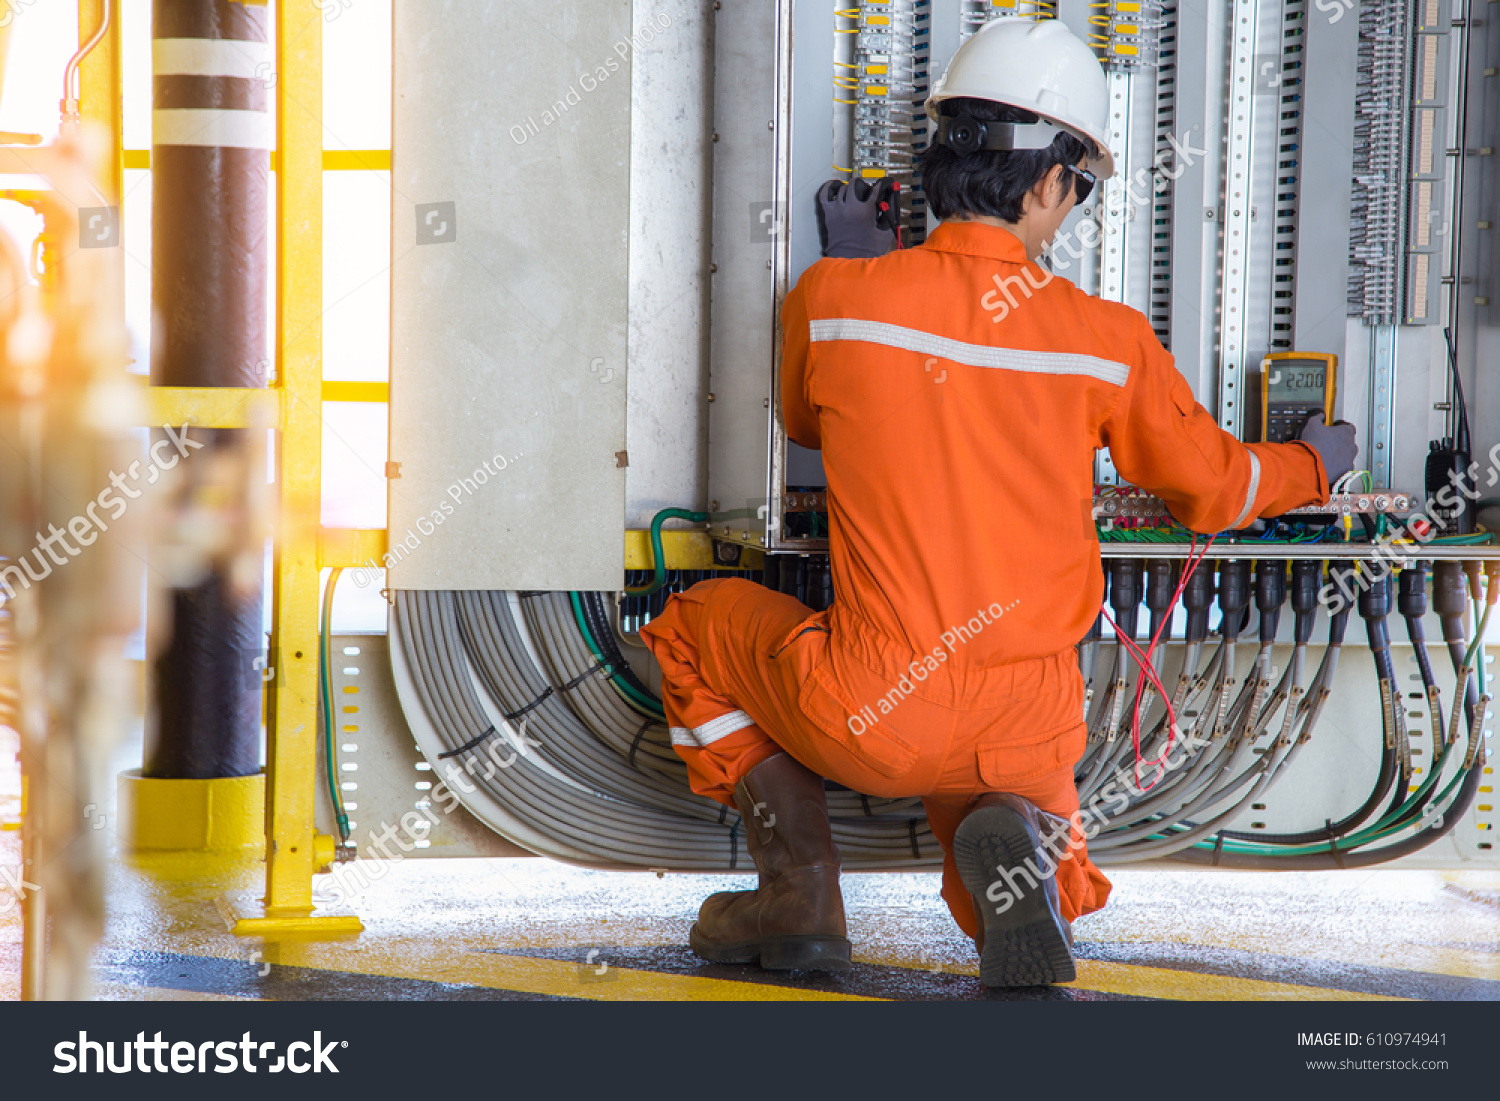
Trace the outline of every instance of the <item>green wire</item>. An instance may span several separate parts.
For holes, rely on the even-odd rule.
[[[611,669],[608,678],[611,684],[635,709],[651,717],[665,717],[661,702],[641,693]],[[576,624],[588,648],[595,659],[610,668],[603,656],[602,649],[594,638],[583,614],[580,594],[574,591],[570,596]]]
[[[1485,658],[1483,645],[1493,604],[1486,603],[1483,615],[1479,620],[1475,639],[1466,657],[1466,663],[1476,669],[1479,695],[1483,696],[1485,692]],[[1475,611],[1477,616],[1478,606],[1476,601]],[[1478,661],[1474,660],[1477,654]]]
[[[1427,778],[1402,804],[1362,830],[1333,842],[1291,847],[1257,845],[1252,842],[1225,841],[1222,846],[1223,850],[1244,854],[1289,856],[1325,854],[1336,851],[1343,852],[1399,834],[1414,825],[1407,819],[1410,808],[1420,803],[1435,786],[1451,755],[1454,745],[1446,746],[1441,757],[1429,770]],[[1483,644],[1492,605],[1486,604],[1483,615],[1479,616],[1477,602],[1474,610],[1478,621],[1475,639],[1465,656],[1464,665],[1475,667],[1478,674],[1480,696],[1484,693]],[[1468,770],[1460,770],[1434,802],[1438,805],[1446,805]],[[1199,842],[1192,847],[1209,851],[1217,846],[1210,842]],[[1459,707],[1463,695],[1460,687],[1460,694],[1454,705]],[[1473,666],[1476,653],[1479,658],[1479,666]]]
[[[338,761],[334,743],[335,733],[331,677],[331,614],[336,583],[342,571],[342,567],[332,567],[324,592],[320,629],[319,668],[325,732],[325,749],[327,781],[341,840],[347,844],[350,837],[349,821],[338,783]]]
[[[1464,664],[1474,668],[1476,653],[1482,657],[1483,641],[1486,633],[1491,611],[1494,605],[1486,604],[1481,617],[1479,609],[1479,603],[1474,601],[1474,615],[1477,623],[1476,636],[1465,655]],[[1485,681],[1482,659],[1478,668],[1478,686],[1480,694],[1484,693]]]
[[[1327,842],[1298,846],[1265,846],[1250,842],[1225,841],[1223,850],[1246,854],[1289,856],[1326,854],[1335,851],[1346,851],[1399,834],[1411,826],[1411,822],[1403,821],[1408,815],[1410,808],[1419,803],[1436,784],[1449,759],[1453,746],[1447,746],[1441,757],[1429,771],[1427,779],[1399,806],[1372,824],[1355,833],[1331,843]],[[1444,804],[1463,778],[1464,773],[1460,772],[1434,802]],[[1212,851],[1216,846],[1210,842],[1200,842],[1193,847]]]
[[[627,588],[623,591],[629,596],[647,596],[655,594],[666,584],[666,566],[661,533],[662,525],[666,519],[682,519],[697,523],[705,522],[708,518],[707,513],[675,508],[668,508],[657,513],[650,524],[650,536],[653,558],[654,580],[649,584],[640,588]]]
[[[1486,533],[1478,533],[1470,535],[1445,536],[1432,538],[1427,542],[1442,545],[1459,545],[1463,546],[1480,545],[1490,545],[1493,541],[1493,535]]]
[[[1325,842],[1315,845],[1288,847],[1265,846],[1227,841],[1222,846],[1224,851],[1255,855],[1289,856],[1326,854],[1335,851],[1342,852],[1396,835],[1411,827],[1411,822],[1377,828],[1404,815],[1410,806],[1435,784],[1440,767],[1429,774],[1429,778],[1402,806],[1384,817],[1381,821],[1331,845]],[[1465,772],[1460,770],[1434,802],[1438,805],[1445,805],[1465,776]],[[1192,847],[1212,851],[1217,846],[1210,842],[1199,842]],[[1446,749],[1441,763],[1446,763],[1448,752]]]

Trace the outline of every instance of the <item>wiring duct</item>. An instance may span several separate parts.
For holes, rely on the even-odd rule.
[[[1417,564],[1403,593],[1403,611],[1432,719],[1433,764],[1420,784],[1415,783],[1408,732],[1386,624],[1391,579],[1365,580],[1358,601],[1381,694],[1380,767],[1370,793],[1355,810],[1319,829],[1293,834],[1230,831],[1225,827],[1262,799],[1310,741],[1330,695],[1353,606],[1336,607],[1329,616],[1323,658],[1310,678],[1304,679],[1309,622],[1300,625],[1288,667],[1276,678],[1270,663],[1274,616],[1240,679],[1246,645],[1240,638],[1246,605],[1223,607],[1216,641],[1204,661],[1205,641],[1187,641],[1175,679],[1159,674],[1163,687],[1171,687],[1178,728],[1172,730],[1163,705],[1134,753],[1124,701],[1135,694],[1124,657],[1105,663],[1107,683],[1092,703],[1087,750],[1076,771],[1081,804],[1104,823],[1089,841],[1090,857],[1103,866],[1169,857],[1194,863],[1267,870],[1313,870],[1370,866],[1416,852],[1452,831],[1472,804],[1484,769],[1483,725],[1490,696],[1470,683],[1485,661],[1480,646],[1489,617],[1475,608],[1476,634],[1467,641],[1461,618],[1441,616],[1463,706],[1444,722],[1441,691],[1428,656],[1421,622],[1425,609],[1425,567]],[[1081,645],[1085,669],[1100,667],[1104,641],[1095,634]],[[1334,563],[1332,574],[1355,575],[1348,563]]]
[[[1260,645],[1240,636],[1253,618],[1249,600],[1222,606],[1219,625],[1157,652],[1144,687],[1125,646],[1092,633],[1078,648],[1090,698],[1088,747],[1075,772],[1081,805],[1095,816],[1089,856],[1103,867],[1166,858],[1233,867],[1310,869],[1366,866],[1413,852],[1451,831],[1475,797],[1485,756],[1481,739],[1488,694],[1470,683],[1484,656],[1452,615],[1441,620],[1464,702],[1450,722],[1442,718],[1442,694],[1428,657],[1419,614],[1406,616],[1432,714],[1433,766],[1414,784],[1409,742],[1379,594],[1359,601],[1382,694],[1379,773],[1363,804],[1319,829],[1296,834],[1242,833],[1226,829],[1284,776],[1314,735],[1330,695],[1353,606],[1328,615],[1321,661],[1306,671],[1311,618],[1299,610],[1298,639],[1282,672],[1271,665],[1276,618],[1263,607]],[[656,698],[624,661],[610,594],[564,592],[396,592],[391,620],[392,658],[399,698],[425,757],[466,807],[508,839],[544,856],[593,867],[699,871],[752,870],[736,811],[691,793]],[[941,856],[917,799],[877,799],[828,785],[833,834],[849,870],[911,870],[937,867]],[[1152,635],[1165,611],[1153,607]],[[1121,628],[1134,635],[1133,616]]]

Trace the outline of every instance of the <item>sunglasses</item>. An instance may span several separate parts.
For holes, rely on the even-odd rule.
[[[1083,204],[1092,192],[1097,182],[1097,176],[1092,172],[1069,165],[1063,166],[1075,176],[1074,180],[1076,199],[1077,204]]]

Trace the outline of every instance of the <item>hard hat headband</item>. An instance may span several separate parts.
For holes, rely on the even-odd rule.
[[[965,114],[954,116],[941,115],[938,125],[937,141],[961,155],[981,150],[996,151],[1040,150],[1050,147],[1057,135],[1068,131],[1044,120],[1028,124],[1005,122],[984,122]]]

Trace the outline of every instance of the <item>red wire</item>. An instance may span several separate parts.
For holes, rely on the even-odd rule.
[[[1140,670],[1132,712],[1132,738],[1135,755],[1135,783],[1140,787],[1140,772],[1142,764],[1157,768],[1164,763],[1174,744],[1177,727],[1177,719],[1171,698],[1154,667],[1153,656],[1164,631],[1169,627],[1173,612],[1188,581],[1201,563],[1217,536],[1211,536],[1201,550],[1197,550],[1197,537],[1194,533],[1191,540],[1188,562],[1166,611],[1146,651],[1142,652],[1133,640],[1123,635],[1106,607],[1101,610],[1115,632],[1116,638],[1135,659]],[[1160,694],[1166,706],[1169,720],[1168,739],[1161,756],[1154,760],[1143,762],[1140,747],[1141,708],[1148,679]],[[1140,790],[1148,791],[1159,782],[1159,778]]]

